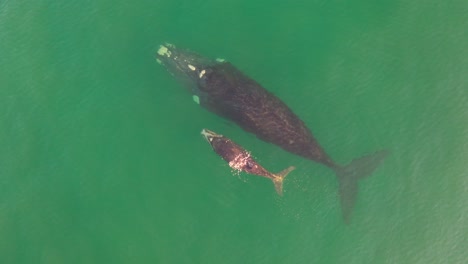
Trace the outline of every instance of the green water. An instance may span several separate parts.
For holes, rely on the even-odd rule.
[[[468,3],[462,0],[444,1],[316,1],[303,5],[282,1],[59,1],[0,1],[0,263],[466,263],[468,258]],[[286,102],[309,126],[329,154],[340,164],[378,149],[389,149],[392,153],[373,175],[361,182],[358,200],[349,226],[342,222],[337,194],[337,182],[331,170],[283,151],[256,138],[194,104],[190,96],[153,58],[159,44],[168,41],[213,58],[222,57],[232,62]],[[199,133],[204,127],[226,135],[247,148],[270,171],[279,171],[291,165],[298,167],[285,181],[285,195],[280,199],[267,179],[246,175],[233,176],[229,168],[212,150]]]

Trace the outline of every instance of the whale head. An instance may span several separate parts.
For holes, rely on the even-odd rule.
[[[212,131],[207,129],[203,129],[201,132],[202,136],[211,144],[212,143],[214,139],[218,138],[222,138],[223,136]]]
[[[203,57],[191,51],[178,48],[171,44],[167,43],[159,46],[156,56],[156,60],[161,64],[176,78],[193,89],[198,86],[203,86],[203,83],[212,70],[211,71],[211,66],[219,63],[219,61]]]

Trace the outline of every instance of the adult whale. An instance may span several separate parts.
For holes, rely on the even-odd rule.
[[[358,188],[358,180],[370,175],[384,159],[388,154],[385,149],[354,160],[346,165],[339,165],[334,162],[320,145],[301,119],[295,115],[289,107],[277,97],[265,89],[258,83],[244,74],[231,64],[222,60],[214,60],[203,57],[193,52],[178,48],[171,44],[160,45],[156,56],[157,60],[167,68],[169,72],[186,85],[193,95],[194,100],[203,107],[216,114],[233,121],[243,129],[254,134],[260,139],[277,145],[287,151],[322,164],[332,169],[335,173],[339,182],[339,194],[344,222],[349,223],[352,210],[355,204]]]

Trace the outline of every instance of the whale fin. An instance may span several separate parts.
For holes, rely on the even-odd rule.
[[[375,169],[376,169],[389,153],[387,150],[382,150],[353,160],[347,165],[335,168],[335,172],[339,182],[339,194],[343,218],[346,224],[349,224],[351,213],[354,207],[356,201],[358,190],[358,181],[363,178],[370,176]]]
[[[286,176],[293,170],[296,168],[293,166],[291,166],[286,169],[276,174],[274,174],[274,178],[272,178],[276,191],[280,196],[282,196],[283,190],[283,181]]]

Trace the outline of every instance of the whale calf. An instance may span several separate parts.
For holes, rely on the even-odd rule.
[[[239,172],[245,172],[251,174],[268,178],[273,181],[276,191],[281,196],[283,192],[283,180],[295,167],[292,166],[276,174],[270,172],[255,161],[248,151],[228,138],[207,129],[203,129],[201,133],[211,146],[212,146],[213,150],[227,162],[231,168]]]
[[[315,138],[311,131],[299,117],[281,100],[228,62],[223,60],[210,59],[188,50],[178,48],[171,44],[161,45],[156,55],[157,61],[166,67],[168,71],[184,84],[192,94],[194,101],[210,111],[234,122],[243,129],[256,135],[259,139],[276,145],[287,151],[305,158],[327,166],[335,172],[339,183],[339,195],[344,222],[349,223],[351,213],[356,201],[358,188],[358,180],[370,175],[385,158],[389,152],[385,150],[381,150],[369,155],[355,159],[346,165],[340,165],[334,162]]]

